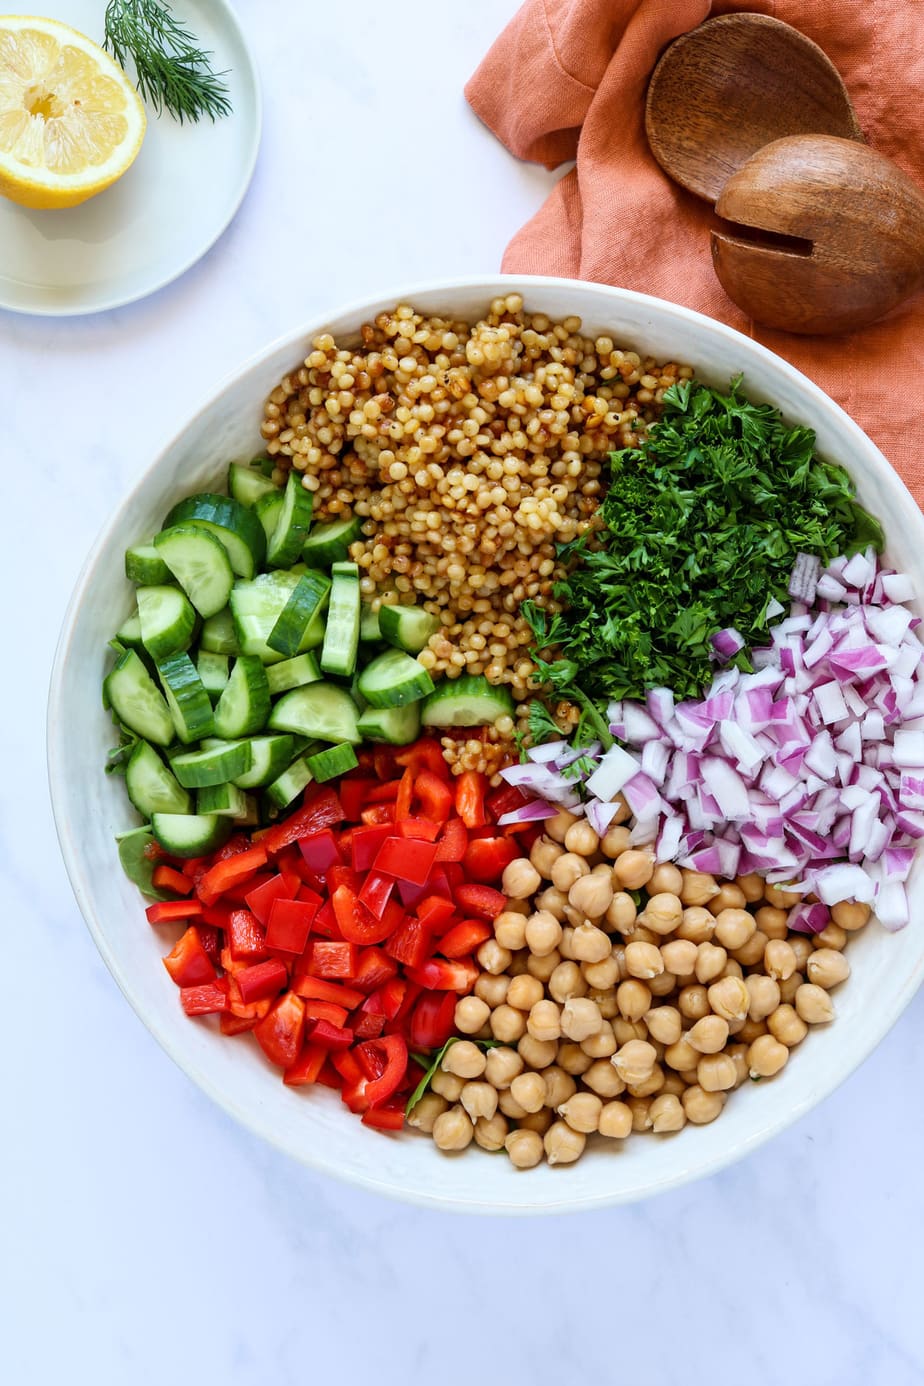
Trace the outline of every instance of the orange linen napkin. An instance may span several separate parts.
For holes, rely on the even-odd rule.
[[[715,217],[707,204],[672,183],[653,160],[644,134],[644,102],[649,76],[664,45],[713,14],[743,9],[768,14],[800,29],[823,48],[843,76],[868,142],[924,186],[924,56],[920,9],[915,0],[874,0],[845,6],[844,0],[758,0],[746,5],[698,0],[527,0],[470,80],[465,93],[477,115],[517,157],[549,166],[576,159],[543,206],[507,247],[502,268],[509,273],[561,275],[626,287],[687,305],[751,335],[800,368],[840,403],[870,435],[901,474],[920,505],[924,497],[924,295],[918,295],[869,328],[836,337],[800,337],[754,325],[725,294],[713,272],[708,234]]]

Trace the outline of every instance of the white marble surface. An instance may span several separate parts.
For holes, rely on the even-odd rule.
[[[880,1049],[830,1101],[746,1162],[708,1181],[638,1207],[547,1221],[466,1220],[392,1204],[308,1173],[237,1128],[170,1064],[117,991],[83,926],[57,854],[45,784],[44,700],[56,635],[74,577],[100,524],[155,449],[228,369],[317,309],[416,279],[495,268],[508,235],[539,203],[553,176],[516,165],[477,123],[461,100],[461,85],[516,0],[474,0],[451,6],[420,0],[328,6],[284,0],[240,0],[266,88],[266,132],[256,179],[236,222],[204,263],[152,300],[94,319],[59,322],[0,315],[0,452],[4,481],[5,690],[2,741],[7,787],[0,810],[3,923],[0,1181],[0,1355],[4,1380],[26,1386],[69,1380],[114,1386],[207,1381],[242,1386],[285,1380],[466,1383],[490,1377],[540,1386],[591,1380],[726,1386],[916,1386],[924,1380],[921,1048],[924,1043],[924,998],[920,995]]]

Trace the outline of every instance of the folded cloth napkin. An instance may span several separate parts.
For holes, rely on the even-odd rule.
[[[514,237],[503,258],[503,270],[515,274],[552,274],[617,285],[675,301],[721,320],[764,343],[815,380],[866,430],[901,474],[920,505],[924,503],[924,294],[919,294],[870,327],[835,337],[800,337],[756,325],[727,297],[713,273],[708,232],[715,219],[707,204],[675,185],[652,159],[643,128],[647,82],[661,50],[672,40],[714,14],[744,9],[768,14],[801,30],[823,48],[844,78],[868,142],[924,185],[924,128],[919,117],[924,90],[924,49],[918,0],[872,0],[845,8],[843,0],[754,0],[746,5],[695,0],[527,0],[469,81],[465,94],[477,115],[517,157],[552,167],[576,159],[538,213]]]

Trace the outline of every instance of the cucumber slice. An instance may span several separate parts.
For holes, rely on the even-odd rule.
[[[402,706],[417,700],[432,692],[434,686],[429,674],[417,661],[403,651],[391,649],[373,659],[361,672],[358,679],[358,689],[371,707],[377,708]]]
[[[289,473],[286,483],[283,506],[272,537],[267,545],[266,560],[268,567],[285,568],[298,560],[307,537],[312,517],[313,493],[302,484],[302,474],[293,469]]]
[[[199,649],[196,662],[197,671],[210,698],[213,702],[217,700],[225,689],[229,679],[229,657],[225,654],[216,653],[205,649]]]
[[[182,858],[189,858],[202,856],[216,849],[226,841],[232,831],[232,819],[218,815],[181,815],[157,813],[152,816],[151,828],[158,843],[171,855]]]
[[[331,581],[322,574],[310,571],[299,578],[275,624],[266,639],[267,645],[273,650],[287,657],[294,656],[301,648],[306,633],[313,620],[323,610],[331,591]]]
[[[126,768],[125,779],[127,795],[134,806],[146,819],[156,812],[184,814],[192,812],[192,800],[190,794],[184,789],[153,747],[145,741],[139,741],[132,752]]]
[[[196,809],[198,814],[217,814],[240,820],[247,812],[246,801],[247,797],[242,789],[231,783],[223,783],[218,785],[204,786],[198,790],[196,796]]]
[[[378,612],[364,602],[361,608],[360,631],[360,642],[372,642],[381,640],[381,632]]]
[[[262,496],[272,493],[281,494],[280,488],[256,466],[236,463],[231,463],[229,467],[228,480],[228,488],[232,497],[247,508],[252,508]]]
[[[104,696],[120,721],[145,740],[161,746],[167,746],[174,740],[175,732],[173,720],[167,702],[149,674],[140,657],[134,650],[128,649],[121,654],[104,682]]]
[[[304,757],[305,763],[316,782],[322,783],[346,773],[358,765],[357,755],[351,743],[340,743]]]
[[[260,660],[254,656],[240,656],[235,663],[226,687],[220,697],[214,712],[214,729],[219,737],[229,739],[240,737],[262,730],[270,711],[270,695],[266,674]]]
[[[491,685],[484,676],[467,675],[454,680],[442,682],[436,690],[425,699],[421,709],[422,721],[425,726],[448,727],[467,727],[493,724],[500,716],[513,716],[515,711],[514,701],[507,687]]]
[[[302,756],[296,760],[277,778],[266,787],[266,796],[277,809],[285,809],[312,781],[314,777],[306,762],[306,758]]]
[[[162,528],[193,522],[212,531],[225,547],[234,572],[247,579],[252,578],[266,556],[266,540],[262,526],[254,513],[232,497],[208,493],[203,493],[186,498],[173,507],[166,517]]]
[[[156,859],[150,855],[148,849],[156,846],[155,839],[148,824],[116,836],[120,863],[125,874],[131,882],[137,886],[145,896],[157,900],[165,900],[173,898],[172,893],[161,890],[153,885],[153,872],[157,864]]]
[[[178,587],[158,585],[138,589],[138,607],[143,646],[156,661],[180,651],[187,649],[192,639],[195,626],[195,611],[183,592]]]
[[[215,615],[227,606],[234,580],[231,564],[225,546],[212,530],[195,524],[180,524],[161,531],[153,540],[156,550],[188,596],[191,603],[203,618]]]
[[[233,818],[233,824],[246,827],[257,826],[260,822],[260,813],[257,798],[253,794],[243,793],[244,807],[242,813]]]
[[[337,562],[332,565],[332,579],[325,634],[321,657],[321,667],[325,672],[350,678],[355,669],[359,638],[361,609],[359,567],[353,562]]]
[[[199,638],[199,642],[201,649],[218,654],[237,656],[241,652],[236,637],[230,607],[224,609],[203,622]]]
[[[421,731],[420,702],[414,702],[404,706],[384,708],[367,708],[361,715],[358,722],[358,728],[364,740],[371,740],[396,745],[408,744],[416,739]]]
[[[358,711],[354,702],[345,690],[331,683],[320,682],[292,690],[279,699],[270,714],[269,726],[277,730],[286,731],[330,742],[347,742],[358,744],[363,739],[358,729]]]
[[[425,648],[430,638],[441,628],[439,618],[419,607],[397,605],[389,606],[383,605],[378,612],[378,622],[382,637],[392,645],[411,654],[416,654]]]
[[[214,732],[212,703],[195,666],[187,654],[179,653],[159,662],[157,668],[178,739],[186,745]]]
[[[254,513],[260,521],[264,531],[266,541],[268,545],[275,532],[284,505],[284,493],[281,489],[274,486],[273,493],[267,493],[258,499],[253,508]]]
[[[349,546],[362,538],[362,522],[359,517],[353,516],[348,519],[335,521],[313,526],[302,548],[304,558],[310,565],[325,568],[330,567],[333,563],[349,559]]]
[[[261,788],[274,780],[290,765],[297,753],[299,744],[291,734],[257,736],[250,738],[248,744],[251,750],[251,763],[247,770],[233,777],[235,782],[242,789],[250,789]]]
[[[172,768],[181,786],[197,789],[230,781],[246,774],[252,763],[252,753],[250,741],[223,742],[220,746],[183,753],[172,760]]]
[[[143,649],[143,642],[141,632],[140,618],[136,607],[134,611],[120,627],[114,638],[126,648]]]
[[[231,593],[230,604],[236,637],[242,653],[256,656],[266,664],[278,662],[284,657],[282,653],[271,648],[267,642],[292,593],[299,584],[300,575],[285,571],[262,574],[251,582],[238,582]]]
[[[153,543],[136,545],[126,550],[125,557],[125,572],[128,579],[139,586],[158,585],[169,583],[171,575],[166,563],[158,553]]]
[[[312,653],[307,652],[295,657],[266,667],[266,673],[270,695],[275,696],[290,689],[305,685],[320,680],[321,674],[317,661]]]

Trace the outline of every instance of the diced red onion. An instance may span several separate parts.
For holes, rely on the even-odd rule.
[[[735,628],[729,627],[715,633],[710,640],[714,654],[723,663],[731,659],[745,647],[745,639]]]
[[[788,928],[793,931],[813,934],[822,932],[830,921],[830,912],[826,905],[818,902],[811,904],[802,902],[796,905],[790,909],[786,922]]]

